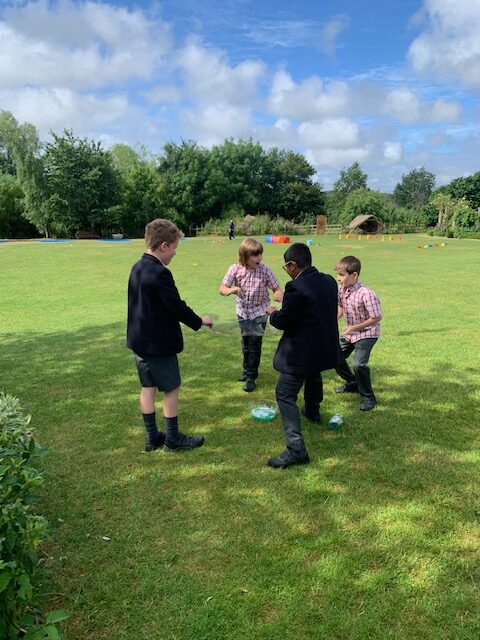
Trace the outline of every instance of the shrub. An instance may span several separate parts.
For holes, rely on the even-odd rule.
[[[456,238],[473,239],[480,239],[480,230],[472,230],[460,228],[456,229],[455,230],[454,235]]]
[[[30,612],[34,598],[34,586],[37,575],[38,561],[36,551],[47,534],[47,522],[43,516],[35,514],[32,509],[36,491],[43,483],[42,476],[34,466],[43,450],[34,440],[29,426],[30,417],[23,414],[18,399],[0,391],[0,638],[13,639],[22,636],[27,640],[48,637],[59,637],[54,623],[67,617],[63,612],[53,612],[47,619],[47,625],[39,626],[36,617]]]
[[[270,234],[289,235],[296,235],[301,234],[301,226],[293,222],[280,217],[272,218],[267,214],[254,215],[246,215],[240,218],[230,217],[227,219],[211,219],[205,223],[201,230],[199,231],[199,235],[228,235],[228,221],[233,218],[235,225],[235,236],[249,236]]]

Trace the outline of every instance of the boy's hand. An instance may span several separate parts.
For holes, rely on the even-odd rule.
[[[283,298],[283,291],[280,289],[274,293],[274,300],[277,302],[282,302]]]
[[[349,326],[347,325],[344,329],[342,333],[342,335],[349,335],[354,333],[355,331],[355,327],[351,325]]]
[[[266,313],[267,315],[271,315],[273,312],[278,310],[277,308],[273,306],[269,306],[268,308],[267,306]]]
[[[213,321],[207,316],[203,316],[202,319],[202,325],[212,328],[213,326]]]
[[[235,286],[230,289],[230,294],[240,295],[240,288],[241,287]]]

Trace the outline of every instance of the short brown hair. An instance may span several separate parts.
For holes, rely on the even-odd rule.
[[[361,263],[359,259],[353,256],[345,256],[338,261],[335,267],[335,271],[345,270],[348,274],[352,274],[355,272],[360,275],[361,267]]]
[[[158,218],[147,224],[145,228],[145,239],[146,249],[155,250],[164,242],[168,244],[172,244],[178,240],[184,235],[175,224],[168,220]]]
[[[262,244],[253,238],[248,237],[244,239],[241,243],[239,247],[239,263],[246,267],[248,259],[252,256],[257,256],[263,254],[263,248]]]

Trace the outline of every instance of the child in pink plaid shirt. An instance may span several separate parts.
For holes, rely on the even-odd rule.
[[[267,320],[266,310],[270,303],[269,289],[274,292],[274,299],[279,302],[283,299],[283,292],[277,279],[270,268],[262,263],[263,247],[261,243],[252,238],[245,238],[239,246],[239,259],[238,263],[231,265],[222,281],[219,290],[220,294],[224,296],[236,294],[236,309],[242,341],[243,363],[243,372],[238,381],[245,381],[244,389],[247,393],[254,390],[260,362],[263,337]]]
[[[344,316],[346,325],[340,337],[340,344],[343,360],[336,369],[337,373],[345,380],[345,384],[336,389],[336,393],[359,392],[361,399],[360,410],[367,411],[373,409],[377,402],[371,385],[370,370],[367,366],[371,351],[380,334],[380,321],[382,317],[380,302],[376,294],[369,288],[358,281],[361,268],[360,260],[353,256],[345,256],[336,264],[337,279],[340,284],[338,295],[338,318]],[[345,360],[354,350],[353,373]]]

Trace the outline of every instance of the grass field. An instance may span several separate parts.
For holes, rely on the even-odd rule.
[[[479,476],[480,466],[478,345],[479,333],[479,241],[448,240],[448,246],[419,249],[415,246],[442,240],[410,235],[399,241],[340,240],[335,236],[316,239],[312,251],[316,267],[331,274],[337,258],[351,253],[363,260],[362,280],[379,294],[383,308],[382,336],[371,356],[372,378],[380,406],[366,415],[358,410],[358,398],[334,395],[338,380],[333,372],[325,373],[324,425],[302,424],[312,464],[279,472],[264,466],[267,458],[283,449],[280,419],[265,424],[252,422],[248,407],[251,398],[273,398],[276,374],[270,366],[279,334],[266,334],[258,390],[248,396],[236,380],[242,363],[238,333],[184,330],[186,347],[182,355],[181,429],[206,436],[204,448],[181,454],[142,453],[143,435],[138,406],[138,385],[132,355],[125,347],[126,283],[131,266],[142,253],[143,244],[78,241],[70,244],[1,243],[0,386],[20,398],[33,423],[40,442],[49,449],[40,507],[53,526],[44,563],[52,575],[43,595],[45,610],[62,607],[72,614],[64,629],[69,640],[171,640],[476,639],[480,637]],[[220,328],[235,317],[233,297],[221,298],[216,291],[228,265],[235,261],[238,243],[199,238],[182,241],[171,267],[183,298],[200,314],[212,313]],[[281,245],[265,245],[264,260],[285,283]],[[337,410],[344,414],[345,426],[338,432],[327,431],[325,419]]]

